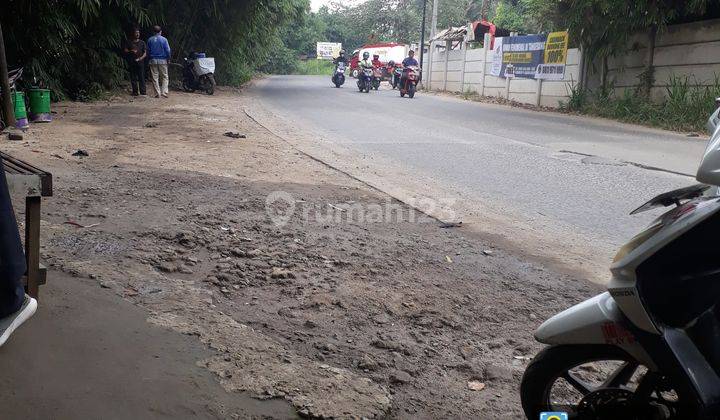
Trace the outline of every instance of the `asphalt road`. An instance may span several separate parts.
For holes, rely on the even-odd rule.
[[[254,89],[263,103],[275,113],[313,127],[338,144],[368,155],[390,159],[460,191],[478,202],[492,203],[525,216],[527,224],[540,215],[592,241],[601,241],[611,247],[619,246],[651,220],[658,212],[633,217],[627,216],[630,211],[657,194],[692,184],[694,174],[706,141],[682,135],[595,119],[470,102],[457,98],[419,93],[414,100],[400,98],[398,92],[387,89],[367,94],[358,92],[351,78],[341,90],[332,87],[328,77],[298,76],[277,76],[258,84]]]

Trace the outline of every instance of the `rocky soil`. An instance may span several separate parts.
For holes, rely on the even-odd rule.
[[[169,100],[130,100],[122,96],[92,104],[58,103],[53,124],[32,127],[21,142],[3,141],[3,150],[54,173],[55,193],[43,206],[43,257],[48,267],[91,279],[151,312],[149,321],[196,337],[215,351],[216,356],[198,362],[213,371],[226,389],[248,391],[260,398],[283,398],[294,404],[300,416],[328,418],[521,418],[517,385],[529,358],[541,347],[532,340],[532,332],[544,318],[595,293],[598,287],[525,260],[511,249],[501,249],[488,238],[465,227],[444,226],[300,153],[247,118],[242,108],[253,105],[241,92],[223,91],[214,96],[175,93]],[[78,148],[88,152],[88,157],[71,156]],[[247,138],[226,137],[225,132],[243,133]]]

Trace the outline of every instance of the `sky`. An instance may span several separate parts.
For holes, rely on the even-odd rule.
[[[331,1],[332,0],[311,0],[311,8],[313,11],[317,11],[320,7],[324,5],[328,5]]]
[[[316,11],[321,7],[324,5],[328,5],[333,1],[345,4],[354,3],[358,3],[364,1],[364,0],[345,1],[331,0],[311,0],[311,9],[312,11]]]

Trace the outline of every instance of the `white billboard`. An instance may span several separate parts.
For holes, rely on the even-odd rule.
[[[342,48],[342,43],[321,42],[317,42],[317,58],[325,60],[332,60],[339,55]]]

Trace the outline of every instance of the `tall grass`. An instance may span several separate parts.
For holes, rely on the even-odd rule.
[[[331,61],[323,60],[318,60],[313,59],[309,60],[304,60],[300,61],[294,73],[300,75],[326,75],[331,76],[333,71],[335,67]]]
[[[652,126],[677,131],[703,131],[708,117],[715,108],[715,98],[720,96],[720,76],[716,75],[711,85],[703,85],[688,77],[673,76],[669,79],[664,98],[659,101],[654,101],[641,95],[634,89],[626,89],[621,94],[614,93],[615,89],[611,86],[591,92],[575,88],[569,88],[569,101],[563,105],[566,110],[613,119],[625,122]]]

